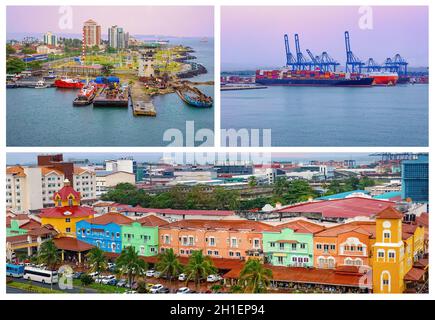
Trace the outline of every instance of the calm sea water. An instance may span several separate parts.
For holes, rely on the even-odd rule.
[[[182,102],[176,94],[171,94],[155,97],[154,102],[157,112],[157,117],[134,117],[131,108],[95,108],[91,105],[86,107],[73,107],[72,102],[78,91],[52,88],[42,89],[7,89],[7,146],[166,146],[169,142],[163,141],[163,135],[166,130],[172,128],[179,129],[185,138],[186,121],[194,121],[195,131],[203,128],[214,129],[214,108],[208,108],[200,109],[189,106]],[[205,81],[214,80],[214,61],[213,50],[214,44],[212,39],[205,43],[195,39],[178,39],[170,42],[190,45],[196,52],[192,54],[198,57],[195,61],[204,64],[209,72],[190,79],[197,81]],[[214,86],[200,86],[201,90],[208,95],[214,96]]]
[[[266,89],[221,92],[221,122],[222,128],[248,129],[259,128],[271,128],[272,146],[428,146],[428,85],[398,85],[394,87],[353,88],[333,87],[320,88],[316,87],[270,87]]]

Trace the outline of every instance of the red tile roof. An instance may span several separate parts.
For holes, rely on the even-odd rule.
[[[404,279],[406,281],[420,281],[423,277],[425,273],[425,270],[423,269],[412,267],[409,271],[405,276]]]
[[[187,220],[183,220],[167,224],[160,227],[166,229],[179,228],[190,229],[215,230],[219,229],[230,230],[247,230],[255,232],[260,232],[272,230],[273,228],[272,226],[262,222],[249,220],[210,220],[191,219]]]
[[[221,210],[192,210],[170,209],[147,208],[143,208],[139,206],[135,207],[132,207],[124,205],[118,205],[114,204],[114,207],[118,207],[119,211],[126,212],[148,213],[153,213],[173,215],[197,215],[214,216],[212,215],[219,216],[230,216],[235,214],[235,211]]]
[[[416,217],[416,223],[425,227],[426,228],[430,227],[429,226],[429,217],[428,213],[424,212],[426,213],[422,213],[420,216]]]
[[[272,271],[274,281],[291,282],[297,283],[331,285],[355,287],[359,287],[366,275],[355,272],[348,272],[350,271],[342,272],[336,270],[326,269],[304,268],[274,266],[266,264],[264,266]],[[238,268],[234,268],[223,276],[224,278],[237,279],[243,266]],[[368,286],[371,287],[371,280]]]
[[[20,177],[26,177],[26,175],[24,171],[24,168],[20,166],[14,166],[12,167],[7,167],[6,172],[7,174],[11,174]]]
[[[375,221],[353,221],[349,223],[345,223],[329,227],[324,230],[319,232],[314,235],[317,237],[336,237],[341,234],[349,232],[355,232],[359,233],[364,234],[370,237],[375,237],[376,229],[376,225]]]
[[[100,216],[90,219],[85,220],[89,223],[97,225],[106,225],[110,223],[114,223],[119,225],[126,224],[130,224],[135,221],[127,217],[122,214],[114,212],[110,212]]]
[[[47,218],[63,218],[70,217],[74,218],[85,217],[94,216],[95,212],[92,208],[80,206],[68,206],[64,207],[57,207],[42,209],[40,216],[40,217]]]
[[[325,229],[325,227],[312,222],[311,222],[304,220],[295,220],[275,226],[276,231],[280,231],[285,228],[289,228],[294,230],[295,232],[300,233],[305,233],[312,234],[318,232],[319,232]]]
[[[149,215],[145,217],[144,217],[135,221],[139,222],[142,226],[150,226],[152,227],[157,226],[161,226],[169,223],[165,220],[160,218],[153,215]]]
[[[81,252],[90,250],[95,247],[94,246],[82,241],[75,239],[77,238],[67,237],[63,237],[55,239],[54,240],[55,245],[58,249],[63,250],[78,252]]]
[[[53,198],[55,200],[58,194],[62,200],[63,201],[67,201],[69,196],[72,195],[77,199],[80,199],[80,192],[77,192],[73,187],[69,186],[65,186],[58,191],[59,192],[54,193]]]
[[[352,197],[350,198],[316,201],[293,205],[276,211],[279,212],[308,213],[320,213],[325,218],[352,218],[358,216],[373,216],[386,208],[394,205],[394,202],[367,198],[363,197]]]
[[[379,212],[376,216],[377,218],[382,219],[401,219],[403,218],[403,214],[394,208],[392,207],[388,207],[383,210]]]

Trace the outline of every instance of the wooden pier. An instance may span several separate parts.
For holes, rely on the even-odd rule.
[[[145,94],[143,86],[141,82],[137,81],[130,87],[129,94],[130,101],[132,108],[133,114],[136,116],[147,116],[156,117],[157,113],[156,109],[149,95]]]

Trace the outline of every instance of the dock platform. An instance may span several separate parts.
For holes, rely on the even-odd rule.
[[[133,114],[136,116],[151,116],[155,117],[157,114],[154,104],[150,101],[149,102],[141,101],[136,101],[133,105]]]

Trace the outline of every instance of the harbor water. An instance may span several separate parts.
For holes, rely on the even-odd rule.
[[[214,130],[214,108],[199,109],[185,104],[175,93],[152,98],[157,112],[157,117],[135,117],[131,108],[95,107],[91,105],[83,107],[74,107],[72,103],[78,91],[74,90],[50,88],[44,89],[19,88],[15,89],[7,89],[7,146],[166,146],[169,142],[163,140],[164,132],[169,129],[179,129],[186,138],[186,121],[194,121],[195,131],[206,128]],[[212,38],[207,42],[201,42],[199,38],[182,39],[179,38],[170,43],[190,46],[196,51],[191,54],[199,58],[192,61],[204,64],[209,73],[188,79],[194,81],[214,81],[214,61],[213,52],[214,44]],[[214,86],[199,86],[200,90],[210,96],[214,96]]]
[[[428,85],[414,85],[408,84],[390,87],[351,88],[335,87],[272,87],[260,90],[246,90],[221,92],[221,124],[223,128],[271,129],[272,146],[428,146]]]

